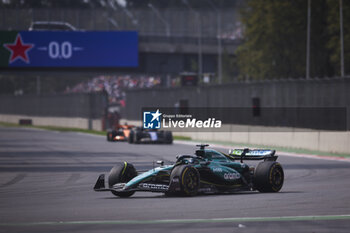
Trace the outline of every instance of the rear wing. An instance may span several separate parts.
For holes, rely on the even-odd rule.
[[[278,157],[279,156],[275,156],[275,150],[265,149],[250,149],[247,148],[243,149],[234,149],[229,151],[229,156],[234,159],[240,159],[242,163],[243,160],[259,160],[272,161],[276,161]]]

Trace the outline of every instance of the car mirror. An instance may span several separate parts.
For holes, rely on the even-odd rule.
[[[160,160],[159,160],[155,162],[157,163],[156,164],[160,165],[161,166],[165,165],[164,164],[164,161]]]

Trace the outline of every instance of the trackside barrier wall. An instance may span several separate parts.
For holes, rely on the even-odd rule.
[[[18,123],[19,119],[32,119],[34,125],[40,125],[66,127],[74,127],[76,128],[102,130],[102,124],[101,120],[106,111],[107,99],[103,93],[85,93],[81,94],[71,94],[49,95],[45,95],[39,96],[35,95],[27,96],[0,96],[0,121],[14,123]]]
[[[235,107],[240,108],[252,108],[252,102],[253,98],[259,98],[261,108],[276,108],[280,107],[297,108],[317,108],[338,107],[347,109],[347,115],[349,117],[350,97],[350,78],[334,78],[330,79],[298,80],[265,81],[263,82],[236,83],[221,85],[194,87],[162,88],[146,89],[132,89],[126,92],[127,104],[124,117],[130,120],[140,120],[141,111],[142,107],[168,107],[173,108],[175,105],[184,100],[188,102],[188,107],[227,108]],[[350,119],[347,117],[347,128],[350,129]],[[281,122],[274,122],[277,124]]]
[[[102,128],[102,120],[100,119],[92,119],[90,120],[86,118],[76,117],[72,118],[66,117],[42,117],[36,116],[18,115],[4,114],[0,114],[0,122],[4,122],[18,124],[19,120],[22,119],[30,119],[32,120],[32,124],[36,126],[54,126],[58,127],[71,128],[90,129],[100,131]]]
[[[229,132],[214,133],[210,132],[175,132],[174,135],[189,136],[193,139],[203,141],[220,141],[277,146],[350,154],[350,137],[349,132],[350,120],[349,116],[350,98],[350,79],[344,78],[334,78],[330,79],[298,80],[289,80],[242,83],[237,83],[222,85],[198,87],[175,88],[169,89],[165,88],[129,90],[126,95],[127,103],[125,118],[128,119],[128,123],[133,120],[140,121],[141,117],[141,112],[143,107],[173,107],[182,100],[187,100],[189,108],[194,107],[243,107],[252,108],[252,98],[259,98],[261,107],[276,108],[280,107],[301,108],[319,108],[336,107],[345,108],[346,114],[345,122],[347,131],[340,131],[324,129],[313,129],[285,127],[280,122],[276,121],[274,125],[269,124],[269,126],[259,125],[239,125],[232,123],[227,126],[232,128]]]
[[[196,141],[199,141],[203,143],[214,142],[227,142],[241,144],[249,144],[258,146],[269,147],[275,146],[289,148],[302,149],[332,153],[350,154],[350,131],[329,131],[306,129],[256,126],[226,124],[222,126],[230,128],[226,132],[183,132],[179,131],[173,132],[173,135],[180,136],[186,136]],[[143,122],[124,119],[121,122],[127,121],[131,125],[141,126]]]
[[[233,84],[191,88],[153,89],[131,90],[127,92],[124,118],[131,124],[141,124],[140,120],[142,107],[172,107],[180,100],[188,100],[188,107],[251,107],[251,101],[253,97],[260,97],[261,107],[347,107],[347,116],[349,116],[350,97],[350,79],[335,78],[320,80],[290,80]],[[18,119],[31,118],[34,125],[47,125],[102,130],[102,119],[107,104],[105,96],[101,94],[71,94],[69,95],[27,96],[0,96],[0,121],[18,123]],[[349,131],[331,131],[307,129],[287,128],[280,129],[273,127],[229,124],[224,127],[230,127],[231,131],[218,133],[206,132],[174,132],[175,135],[189,136],[195,140],[206,141],[223,141],[261,145],[278,146],[350,154],[350,138]],[[349,130],[349,117],[347,118],[347,126]]]

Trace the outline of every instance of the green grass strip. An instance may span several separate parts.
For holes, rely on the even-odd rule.
[[[76,128],[65,127],[47,126],[43,126],[25,125],[21,125],[12,123],[8,123],[0,122],[0,126],[9,127],[16,127],[33,128],[42,129],[55,131],[64,132],[76,132],[92,134],[101,135],[106,135],[106,132],[104,131],[100,131],[84,129]]]
[[[13,123],[10,123],[0,122],[0,126],[7,127],[18,127],[33,128],[49,130],[63,132],[75,132],[91,134],[106,136],[106,131],[101,131],[84,129],[76,128],[63,127],[49,126],[43,126],[25,125],[21,125]],[[192,139],[190,137],[182,136],[174,136],[172,137],[176,140],[184,140],[188,141]]]

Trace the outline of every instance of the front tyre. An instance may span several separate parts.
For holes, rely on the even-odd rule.
[[[136,176],[137,176],[137,174],[136,170],[132,164],[125,162],[121,163],[119,163],[114,166],[111,170],[109,174],[108,181],[109,187],[111,187],[116,184],[119,183],[126,183],[128,182]],[[119,192],[112,190],[114,191],[110,191],[115,195],[121,197],[129,197],[135,193],[135,191],[123,192]]]
[[[117,135],[117,131],[113,130],[109,131],[107,133],[107,141],[114,141],[115,136]]]
[[[170,180],[172,182],[178,182],[179,188],[175,193],[178,194],[186,196],[192,196],[197,195],[200,184],[200,176],[198,171],[195,167],[188,165],[179,165],[174,168],[171,173]]]
[[[272,161],[265,161],[260,163],[259,163],[256,169],[255,168],[254,179],[254,185],[256,189],[260,192],[278,192],[282,188],[284,180],[284,172],[282,167],[278,162]]]
[[[113,137],[113,135],[112,131],[107,131],[107,141],[112,141]]]

